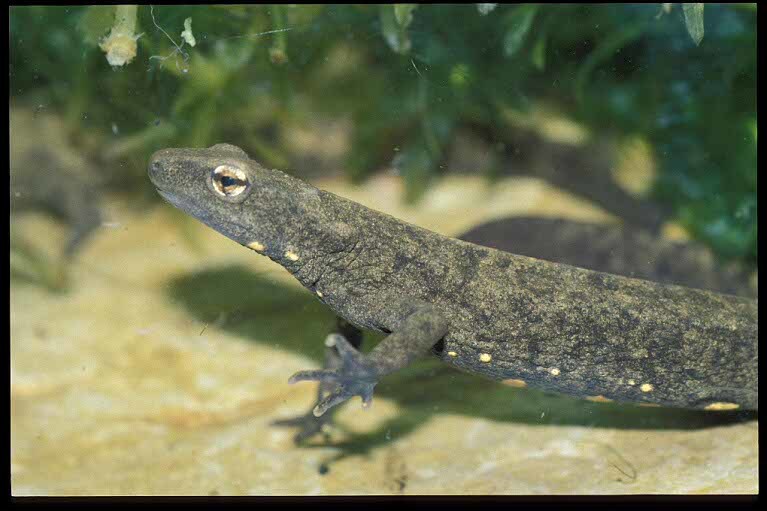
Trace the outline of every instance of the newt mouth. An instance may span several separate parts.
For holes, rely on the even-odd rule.
[[[171,205],[181,210],[212,228],[220,231],[229,237],[233,237],[221,230],[221,223],[214,220],[211,214],[211,212],[199,206],[192,200],[188,198],[160,188],[156,187],[157,193],[167,202]]]
[[[199,217],[202,212],[200,208],[194,206],[191,202],[176,194],[158,187],[156,187],[157,193],[167,202],[173,206],[186,212],[195,217]]]
[[[165,201],[169,202],[172,206],[180,207],[180,201],[178,197],[174,194],[158,187],[155,188],[157,192]]]

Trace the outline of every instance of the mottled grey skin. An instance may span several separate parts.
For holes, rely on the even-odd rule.
[[[721,265],[706,247],[694,242],[684,242],[668,240],[629,224],[596,224],[556,218],[522,217],[510,217],[482,223],[457,237],[475,244],[546,260],[613,274],[753,298],[758,297],[755,281],[747,271],[735,264]]]
[[[757,366],[758,308],[755,300],[607,274],[508,253],[445,237],[321,190],[276,170],[265,170],[237,147],[222,144],[206,149],[165,149],[152,156],[148,175],[165,199],[240,244],[253,246],[285,268],[337,314],[358,327],[390,333],[369,355],[362,355],[341,336],[331,337],[342,360],[342,368],[298,372],[290,381],[315,380],[334,384],[334,390],[315,406],[315,416],[357,394],[369,404],[375,383],[428,351],[457,368],[499,380],[514,379],[542,389],[582,397],[702,409],[758,409],[758,377]],[[246,192],[232,200],[212,192],[211,172],[224,163],[245,172],[250,182]]]

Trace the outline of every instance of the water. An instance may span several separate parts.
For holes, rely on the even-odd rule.
[[[11,469],[14,495],[279,494],[398,494],[749,493],[757,491],[757,423],[750,414],[697,412],[578,400],[461,373],[428,358],[379,382],[369,411],[355,397],[335,414],[334,423],[299,447],[292,442],[297,429],[274,427],[271,422],[310,411],[316,394],[312,384],[287,385],[294,371],[320,367],[335,316],[281,267],[223,237],[160,200],[145,173],[150,154],[161,148],[236,144],[265,166],[278,168],[335,193],[445,235],[456,236],[486,221],[509,217],[559,218],[602,224],[622,220],[653,240],[692,239],[701,246],[700,267],[739,286],[720,291],[756,294],[756,9],[747,5],[705,7],[702,40],[695,20],[676,3],[666,13],[657,5],[480,6],[255,6],[15,7],[10,11],[11,43]],[[604,236],[570,254],[579,262],[606,250]],[[533,257],[571,245],[546,243],[545,235]],[[366,333],[364,352],[383,336]],[[647,267],[659,267],[662,257],[650,254]]]

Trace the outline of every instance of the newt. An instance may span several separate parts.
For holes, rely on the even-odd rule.
[[[63,135],[63,122],[53,115],[34,112],[28,108],[13,106],[11,110],[10,179],[12,216],[31,210],[42,210],[71,227],[68,239],[62,253],[64,261],[72,261],[101,224],[102,215],[98,197],[98,188],[94,186],[98,173],[68,142]]]
[[[758,300],[610,274],[496,250],[435,233],[322,190],[278,170],[265,169],[235,145],[218,144],[206,149],[164,149],[153,154],[147,172],[158,193],[169,203],[240,244],[280,264],[307,289],[353,327],[388,334],[369,354],[363,354],[342,335],[330,335],[325,343],[338,354],[334,363],[324,369],[299,371],[288,382],[319,381],[323,390],[312,413],[319,418],[329,409],[357,395],[369,407],[378,380],[429,353],[457,369],[487,377],[597,401],[612,401],[715,411],[758,408]]]

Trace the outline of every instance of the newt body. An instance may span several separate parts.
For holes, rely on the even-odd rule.
[[[546,390],[602,401],[610,400],[709,410],[758,409],[758,308],[755,300],[613,275],[517,255],[442,236],[319,189],[276,170],[264,169],[238,148],[223,143],[207,149],[168,149],[155,153],[149,167],[149,176],[163,198],[226,236],[279,263],[342,318],[359,327],[390,334],[366,356],[340,336],[328,337],[339,356],[339,363],[326,370],[300,371],[290,381],[319,380],[330,391],[321,395],[313,414],[322,415],[327,409],[358,394],[369,405],[377,381],[430,351],[451,366],[498,380],[513,380]]]

